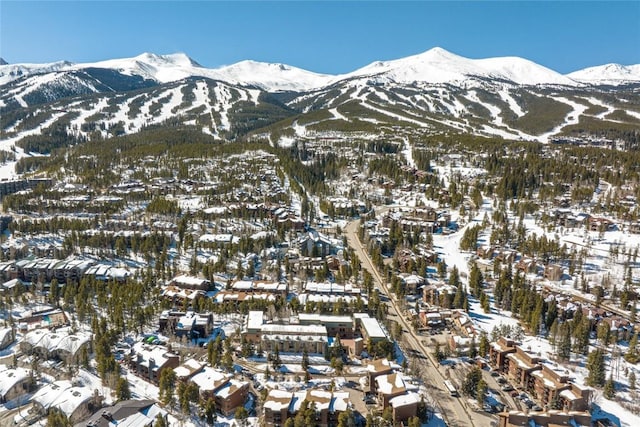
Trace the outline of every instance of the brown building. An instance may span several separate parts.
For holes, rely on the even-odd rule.
[[[367,363],[366,367],[367,369],[367,376],[369,388],[368,392],[374,393],[377,391],[376,378],[379,376],[389,374],[393,372],[390,361],[386,359],[376,359]]]
[[[489,349],[489,363],[491,367],[497,370],[502,372],[506,372],[507,368],[507,355],[516,352],[516,343],[512,340],[508,339],[504,337],[500,337],[497,342],[492,342]]]
[[[551,405],[555,401],[559,402],[560,392],[566,389],[570,389],[569,378],[568,373],[559,369],[555,369],[546,364],[542,364],[542,369],[531,372],[531,376],[533,380],[531,391],[535,399],[542,405],[540,406]]]
[[[197,385],[203,398],[214,398],[217,410],[227,416],[234,413],[237,407],[241,406],[246,402],[249,390],[249,382],[235,380],[229,375],[209,367],[206,367],[191,377],[190,381]],[[178,371],[183,367],[181,366],[176,370]]]
[[[591,391],[572,383],[568,371],[547,363],[543,363],[541,359],[531,355],[514,344],[516,343],[503,337],[490,345],[489,362],[491,366],[502,372],[506,372],[512,384],[529,392],[539,405],[543,407],[576,411],[583,411],[587,409]]]
[[[202,338],[210,335],[213,328],[213,317],[212,313],[196,313],[192,311],[187,312],[171,310],[165,310],[160,314],[159,321],[159,330],[164,333],[171,333],[179,337],[186,336],[190,338]]]
[[[336,426],[340,413],[347,410],[350,406],[349,399],[349,393],[345,392],[331,392],[323,390],[309,390],[297,392],[290,392],[276,389],[270,391],[263,405],[264,420],[264,424],[269,427],[280,427],[284,425],[287,419],[295,416],[300,409],[304,406],[313,404],[316,410],[315,421],[315,425],[322,427]]]
[[[499,418],[498,427],[528,427],[532,425],[543,427],[557,427],[561,426],[582,427],[593,427],[591,415],[587,412],[568,412],[554,411],[529,413],[516,411],[498,413]]]
[[[378,404],[385,408],[389,406],[390,400],[397,396],[403,395],[407,392],[407,388],[405,382],[401,373],[392,373],[384,375],[380,375],[375,378],[376,386],[376,390],[378,398]]]
[[[138,342],[133,347],[128,357],[130,366],[134,373],[152,383],[157,384],[159,380],[161,373],[164,369],[171,368],[173,369],[179,366],[179,355],[168,351],[166,347],[159,345],[148,345],[142,342]]]
[[[539,358],[529,354],[519,347],[516,347],[516,352],[508,354],[506,357],[507,361],[507,373],[511,382],[518,387],[526,389],[531,389],[533,386],[533,378],[531,374],[533,371],[541,369]]]
[[[298,316],[299,325],[322,325],[326,327],[328,337],[334,338],[338,336],[342,339],[354,339],[354,319],[350,316],[323,315],[314,313],[300,313]]]
[[[418,412],[418,407],[421,400],[420,396],[417,393],[409,392],[390,399],[389,403],[392,409],[393,419],[394,423],[403,423],[412,417],[417,416]]]

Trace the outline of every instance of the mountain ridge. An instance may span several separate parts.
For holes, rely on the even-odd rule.
[[[604,135],[636,141],[640,127],[640,83],[627,80],[600,86],[571,79],[525,59],[516,57],[468,59],[436,47],[417,55],[389,61],[376,61],[350,73],[338,75],[318,74],[284,64],[259,62],[249,60],[216,69],[205,68],[184,53],[161,55],[144,53],[135,57],[82,64],[59,62],[44,65],[20,64],[0,66],[0,75],[11,81],[0,86],[0,150],[23,149],[25,153],[45,153],[66,138],[77,141],[136,133],[150,127],[175,126],[191,127],[224,140],[260,137],[275,145],[289,144],[297,138],[340,135],[390,135],[403,127],[419,134],[450,132],[545,142],[574,135]],[[609,66],[605,77],[630,74],[623,66]],[[603,70],[594,70],[590,75],[598,75]]]
[[[500,79],[522,85],[537,85],[541,84],[573,86],[584,84],[609,84],[613,81],[628,82],[640,81],[640,65],[625,66],[617,64],[607,64],[575,71],[564,75],[524,58],[513,56],[472,59],[457,55],[438,46],[421,53],[388,61],[376,61],[348,73],[332,75],[319,73],[284,64],[244,60],[236,63],[215,68],[206,68],[184,53],[162,55],[146,52],[131,58],[120,58],[88,63],[74,63],[63,61],[41,64],[14,64],[0,65],[0,84],[6,84],[18,79],[32,75],[92,68],[103,68],[116,70],[126,75],[137,75],[163,84],[191,77],[205,77],[240,85],[255,86],[267,91],[305,91],[319,89],[346,79],[374,76],[390,81],[403,82],[447,83],[478,78]]]

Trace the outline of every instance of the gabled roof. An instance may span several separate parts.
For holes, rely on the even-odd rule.
[[[74,427],[85,427],[89,425],[96,427],[111,427],[116,425],[119,427],[145,427],[151,425],[155,419],[158,413],[165,414],[167,413],[159,407],[155,401],[151,400],[125,400],[117,403],[113,406],[102,409],[88,419],[76,424]]]

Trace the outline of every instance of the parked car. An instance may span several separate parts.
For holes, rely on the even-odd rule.
[[[501,391],[509,392],[514,390],[514,388],[510,385],[506,384],[508,385],[504,385],[501,389],[503,390]]]

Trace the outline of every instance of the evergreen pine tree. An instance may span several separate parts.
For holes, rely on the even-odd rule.
[[[119,377],[117,382],[115,391],[117,400],[120,401],[131,399],[131,392],[129,386],[128,380],[123,377]]]
[[[612,400],[615,396],[616,391],[615,390],[615,384],[612,375],[612,373],[609,378],[606,382],[604,386],[604,389],[603,394],[606,399]]]
[[[586,381],[588,385],[593,386],[600,387],[604,385],[606,377],[604,355],[602,349],[597,349],[590,353],[588,357],[586,366],[588,370],[588,375]]]
[[[629,346],[628,350],[624,356],[625,360],[630,363],[634,364],[640,362],[640,353],[638,349],[638,334],[634,334],[629,342]]]
[[[486,357],[489,351],[489,346],[490,344],[486,333],[482,332],[480,336],[480,339],[478,349],[479,355],[482,357]]]
[[[475,339],[475,337],[472,337],[471,340],[469,348],[469,352],[468,357],[473,359],[473,358],[477,357],[478,353],[477,345]]]
[[[486,382],[481,378],[478,382],[477,387],[476,398],[478,403],[481,405],[484,403],[484,398],[487,392],[488,388],[488,386]]]

